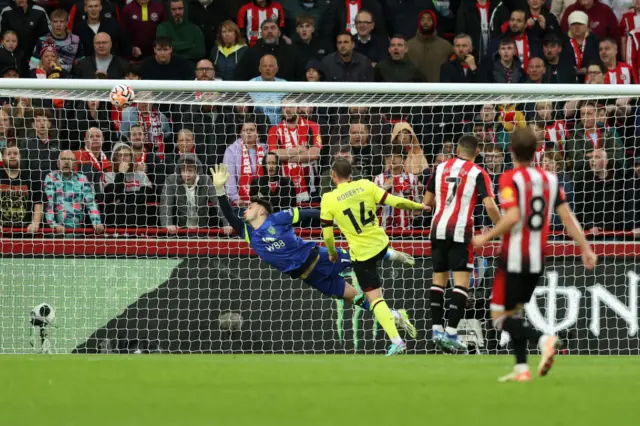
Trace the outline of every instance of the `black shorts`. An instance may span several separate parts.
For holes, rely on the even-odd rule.
[[[371,258],[364,261],[355,261],[352,263],[352,267],[361,288],[365,292],[377,289],[382,287],[382,282],[378,270],[378,262],[384,258],[387,252],[388,247],[385,247],[381,252]]]
[[[435,273],[440,273],[452,271],[459,272],[468,272],[473,270],[474,264],[474,253],[473,248],[470,243],[461,243],[448,240],[437,240],[435,239],[431,241],[432,247],[432,259],[433,269]]]
[[[491,301],[491,311],[512,311],[517,305],[529,303],[543,273],[515,273],[507,272],[503,267],[497,267],[496,274],[494,280]]]

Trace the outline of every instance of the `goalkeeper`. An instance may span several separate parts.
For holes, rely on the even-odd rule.
[[[344,300],[370,311],[370,305],[364,294],[346,282],[341,274],[352,265],[348,250],[338,251],[339,262],[331,262],[327,249],[319,246],[314,242],[305,241],[296,235],[291,226],[306,218],[319,218],[319,211],[314,209],[303,210],[295,208],[275,213],[269,201],[254,197],[244,214],[244,221],[235,214],[225,193],[225,185],[229,177],[226,165],[221,164],[210,170],[221,210],[223,214],[233,228],[256,252],[261,259],[279,271],[302,281],[326,295]],[[405,310],[392,310],[396,324],[414,338],[417,330],[411,323]],[[413,258],[401,252],[390,250],[385,259],[395,260],[410,265],[414,264]]]

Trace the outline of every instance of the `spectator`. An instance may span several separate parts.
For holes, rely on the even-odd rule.
[[[573,11],[568,18],[570,29],[568,34],[569,38],[569,42],[567,48],[569,57],[574,59],[576,70],[582,81],[584,81],[587,73],[587,67],[591,64],[599,60],[599,42],[597,37],[589,31],[589,17],[585,12],[579,11]]]
[[[65,71],[70,72],[77,61],[84,56],[82,45],[78,36],[67,32],[68,18],[68,14],[65,10],[57,9],[51,13],[51,32],[39,38],[36,43],[31,58],[29,65],[30,69],[35,69],[38,65],[40,61],[40,53],[45,46],[52,46],[56,51],[60,64]]]
[[[205,50],[204,37],[199,27],[185,19],[184,0],[169,0],[169,7],[171,15],[168,21],[162,23],[157,27],[156,38],[166,37],[172,40],[172,49],[175,54],[191,61],[194,63],[205,57]]]
[[[622,61],[634,65],[636,70],[638,64],[634,62],[634,56],[637,57],[638,44],[638,39],[636,35],[632,35],[629,33],[635,33],[640,29],[638,23],[640,23],[640,0],[633,0],[632,5],[632,9],[625,12],[622,16],[619,23],[620,26],[621,42],[622,49],[621,54]]]
[[[263,160],[262,169],[267,173],[254,179],[251,183],[250,193],[251,197],[259,196],[261,198],[266,198],[272,205],[275,211],[296,207],[296,194],[295,187],[291,179],[281,174],[280,169],[280,160],[276,153],[268,152]]]
[[[524,11],[520,10],[513,10],[510,16],[509,22],[503,25],[504,30],[504,36],[511,38],[515,42],[516,48],[516,52],[522,65],[523,70],[527,70],[529,58],[534,57],[542,57],[543,55],[540,40],[536,39],[530,35],[526,23],[526,15]],[[500,44],[500,40],[493,40],[489,48],[491,54],[497,50]]]
[[[344,32],[337,36],[336,41],[337,47],[337,51],[326,56],[323,60],[323,65],[327,74],[327,81],[352,82],[373,82],[373,70],[371,62],[368,58],[354,51],[355,44],[350,33]]]
[[[46,201],[45,216],[47,224],[57,233],[64,233],[65,229],[82,228],[85,223],[85,209],[95,233],[100,234],[104,233],[105,229],[101,222],[100,212],[96,203],[93,189],[91,183],[84,174],[76,171],[76,158],[72,151],[61,151],[58,161],[58,170],[50,172],[46,177],[44,182]]]
[[[538,167],[542,167],[544,155],[548,148],[554,149],[547,141],[545,135],[545,126],[544,122],[540,121],[537,121],[529,123],[529,127],[535,136],[537,140],[536,149],[534,156],[533,164]]]
[[[563,48],[561,39],[554,33],[546,35],[543,42],[543,47],[546,71],[545,82],[552,84],[573,84],[577,82],[575,60],[567,55],[562,55]]]
[[[85,134],[84,140],[85,144],[84,149],[74,152],[78,167],[88,179],[96,185],[96,189],[102,189],[102,184],[106,173],[112,171],[112,165],[103,150],[104,137],[99,128],[89,128]]]
[[[161,226],[167,229],[170,234],[176,234],[179,227],[192,229],[209,227],[211,225],[216,226],[218,221],[210,219],[218,216],[209,209],[217,205],[217,197],[210,176],[202,172],[200,163],[195,155],[187,153],[181,157],[178,170],[168,177],[162,194],[159,213]]]
[[[250,95],[255,105],[255,110],[266,115],[269,121],[273,125],[279,124],[281,118],[281,107],[275,105],[286,95],[283,93],[262,93],[251,93]],[[250,80],[252,81],[275,82],[273,81],[281,82],[286,81],[275,77],[279,69],[277,60],[274,55],[267,54],[261,59],[259,69],[260,75]]]
[[[501,25],[505,22],[509,20],[509,13],[506,7],[501,7],[504,3],[499,1],[479,0],[463,0],[457,13],[456,34],[467,33],[473,43],[470,52],[474,52],[478,65],[492,52],[488,51],[489,41],[501,35]]]
[[[609,38],[605,38],[600,41],[599,49],[600,59],[607,68],[607,72],[604,77],[604,84],[637,84],[638,82],[637,70],[635,70],[627,64],[617,60],[618,50],[616,40]]]
[[[492,61],[488,60],[483,63],[483,70],[481,73],[481,81],[493,83],[520,83],[524,82],[525,78],[519,57],[516,56],[516,44],[513,39],[506,37],[500,40],[499,49]]]
[[[88,10],[93,8],[96,6],[87,7],[87,0],[77,0],[73,5],[69,11],[69,21],[68,28],[70,32],[76,33],[75,29],[84,21],[88,20]],[[101,21],[110,19],[116,22],[120,22],[120,13],[119,6],[110,0],[100,0],[100,13]],[[63,1],[62,3],[68,3],[68,1]],[[64,10],[68,9],[65,5]],[[127,4],[130,2],[124,2]],[[95,31],[96,33],[100,31]]]
[[[315,60],[311,60],[307,65],[305,73],[306,81],[310,82],[325,81],[326,77],[325,71],[322,62]]]
[[[585,170],[576,173],[574,190],[575,208],[576,217],[588,234],[597,234],[602,231],[625,230],[632,230],[635,224],[633,217],[635,213],[632,197],[634,193],[633,186],[634,179],[626,179],[624,171],[614,167],[606,149],[600,148],[593,150]]]
[[[373,18],[373,22],[378,23],[375,33],[383,37],[387,37],[387,31],[381,5],[377,0],[331,0],[329,6],[324,23],[324,29],[322,32],[325,38],[329,40],[334,40],[342,33],[347,32],[354,37],[357,33],[356,16],[362,10],[366,10],[370,12]]]
[[[576,0],[551,0],[550,12],[559,20],[561,20],[563,16],[566,9],[570,6],[576,3]]]
[[[354,50],[359,53],[367,57],[372,62],[373,66],[388,56],[389,43],[387,37],[378,35],[372,33],[376,25],[371,12],[361,9],[356,16],[355,22],[357,31]]]
[[[246,39],[250,46],[255,46],[258,40],[265,35],[262,27],[265,20],[271,20],[279,28],[283,28],[285,24],[284,12],[280,3],[270,0],[254,0],[242,6],[238,14],[237,20],[238,26],[241,30],[246,30]]]
[[[301,15],[296,18],[296,30],[297,36],[294,42],[296,48],[302,59],[303,63],[307,64],[311,59],[321,60],[330,52],[330,48],[325,41],[315,34],[316,26],[312,15]]]
[[[292,40],[296,40],[300,33],[297,33],[298,17],[304,17],[313,21],[314,25],[314,36],[318,39],[322,39],[326,42],[330,39],[328,34],[323,34],[322,31],[323,30],[322,23],[325,22],[325,18],[330,5],[330,1],[316,0],[280,0],[283,8],[285,21],[284,27],[288,32],[288,34]],[[329,49],[324,55],[329,54]],[[293,32],[295,28],[296,33]]]
[[[263,161],[267,153],[267,146],[258,140],[257,127],[254,120],[245,120],[239,138],[226,149],[224,156],[223,163],[227,165],[230,177],[226,185],[226,192],[228,197],[232,204],[238,207],[246,207],[250,204],[251,190],[251,184],[254,179],[264,175]]]
[[[107,16],[102,14],[103,8],[101,0],[85,0],[83,6],[87,18],[79,20],[73,27],[73,33],[78,35],[81,43],[84,56],[89,57],[95,55],[95,42],[94,37],[101,33],[107,33],[112,44],[111,51],[117,56],[125,55],[129,56],[131,51],[131,47],[128,40],[124,37],[124,33],[121,28],[115,16]]]
[[[118,139],[116,124],[112,119],[112,113],[110,104],[103,101],[92,100],[82,101],[68,102],[67,105],[69,109],[67,113],[67,120],[70,140],[72,149],[80,149],[79,144],[83,136],[87,130],[93,127],[100,129],[106,142],[105,151],[111,151],[111,144]]]
[[[549,8],[545,4],[545,0],[527,0],[528,6],[526,12],[528,36],[540,43],[546,35],[554,34],[558,37],[563,34],[558,21],[556,17],[551,13]]]
[[[45,45],[40,53],[40,60],[36,68],[30,70],[30,77],[32,78],[45,79],[68,78],[69,74],[62,66],[57,55],[57,51],[53,45]]]
[[[499,178],[505,170],[505,153],[494,144],[484,145],[483,157],[484,167],[491,179],[494,190],[498,190]],[[486,221],[486,225],[489,226],[489,221]]]
[[[130,146],[124,143],[119,143],[114,147],[111,161],[114,170],[106,173],[103,188],[103,195],[105,206],[105,225],[118,227],[129,226],[147,226],[147,202],[149,197],[153,192],[152,183],[144,172],[135,168],[133,160],[133,152]]]
[[[419,182],[415,175],[406,171],[406,167],[403,166],[404,160],[403,155],[401,150],[393,150],[386,158],[387,166],[385,170],[374,178],[374,183],[388,193],[396,196],[400,196],[411,201],[419,202]],[[386,229],[394,229],[405,230],[412,229],[413,219],[416,213],[406,210],[399,209],[389,206],[384,205],[378,208],[378,215],[380,218],[380,226]]]
[[[436,4],[428,0],[384,0],[380,2],[382,5],[384,16],[386,19],[388,34],[401,34],[407,40],[414,36],[418,28],[418,22],[416,18],[421,12],[427,9],[436,10]],[[465,3],[458,0],[452,2],[454,8],[460,6]],[[455,30],[451,28],[452,33]],[[368,10],[365,6],[364,10]]]
[[[425,78],[421,74],[414,64],[405,58],[408,52],[407,43],[403,36],[399,34],[392,37],[390,41],[389,50],[390,55],[374,66],[374,81],[379,82],[424,82]]]
[[[429,165],[418,139],[411,125],[405,122],[399,122],[394,125],[391,140],[393,145],[401,147],[406,154],[404,162],[405,171],[409,174],[414,175],[418,175],[425,169],[429,167]]]
[[[128,140],[133,153],[132,161],[135,172],[142,172],[147,175],[156,188],[160,187],[164,184],[165,170],[169,171],[165,168],[165,164],[160,160],[156,154],[148,150],[146,136],[143,129],[140,125],[135,125],[130,127]],[[180,146],[180,139],[178,136],[178,150]],[[171,169],[171,174],[175,171]]]
[[[440,67],[446,62],[453,53],[452,44],[436,35],[437,22],[435,12],[430,10],[426,10],[420,13],[418,30],[415,36],[408,41],[408,59],[416,66],[429,82],[440,82]]]
[[[60,145],[58,141],[55,137],[55,133],[52,129],[52,114],[50,110],[41,108],[37,108],[33,110],[33,119],[32,126],[34,133],[33,137],[28,138],[25,144],[21,147],[21,157],[27,161],[28,168],[34,175],[34,179],[43,178],[49,172],[55,169],[56,160],[60,151]],[[37,173],[39,176],[35,177]]]
[[[566,143],[566,140],[569,134],[566,123],[562,118],[562,114],[559,110],[558,106],[554,107],[553,103],[546,101],[548,102],[538,102],[535,106],[535,123],[541,123],[545,133],[544,138],[548,144],[552,146],[554,150],[558,151],[563,150]]]
[[[120,23],[126,39],[130,41],[132,48],[131,53],[124,56],[130,59],[141,60],[150,56],[155,53],[155,44],[157,28],[159,24],[165,20],[165,5],[160,2],[150,2],[150,0],[135,0],[125,6],[122,10]]]
[[[141,64],[141,77],[145,80],[193,80],[195,77],[193,65],[187,60],[173,54],[173,43],[171,39],[167,37],[158,37],[153,44],[154,55],[143,60]]]
[[[606,37],[610,37],[617,41],[620,39],[618,20],[610,7],[598,0],[579,0],[575,3],[567,8],[562,16],[561,25],[562,31],[566,33],[569,29],[568,17],[575,11],[581,11],[586,13],[589,19],[590,29],[597,37],[601,39]]]
[[[546,171],[553,173],[557,176],[559,182],[565,194],[565,197],[568,203],[573,207],[574,195],[572,178],[571,173],[568,172],[566,166],[562,153],[551,150],[544,153],[542,164],[542,168]],[[551,221],[552,230],[563,230],[563,225],[559,216],[554,211]]]
[[[113,54],[112,42],[111,37],[107,32],[99,32],[93,38],[93,48],[91,49],[93,53],[80,60],[73,69],[73,73],[77,78],[91,79],[96,78],[96,73],[100,72],[106,74],[108,79],[123,79],[130,68],[128,61],[121,57]],[[94,0],[89,1],[96,2]]]
[[[38,39],[42,36],[49,33],[50,29],[50,22],[46,12],[42,7],[34,4],[27,0],[15,0],[0,12],[0,26],[2,33],[12,29],[17,35],[19,43],[17,49],[20,51],[23,58],[30,58]]]
[[[573,161],[573,170],[578,171],[582,171],[587,169],[589,165],[586,164],[593,155],[594,150],[598,149],[606,151],[606,157],[610,163],[608,168],[614,170],[623,166],[624,156],[624,151],[614,132],[606,129],[597,123],[596,116],[596,105],[591,102],[587,102],[580,109],[580,121],[576,126],[571,137],[567,139],[565,152],[567,157]]]
[[[18,38],[16,32],[12,30],[7,30],[2,35],[0,50],[0,70],[6,70],[11,67],[16,69],[21,76],[25,76],[25,59],[21,50],[17,49],[18,43]]]
[[[129,138],[129,134],[130,128],[134,125],[140,125],[145,133],[147,142],[150,147],[151,151],[158,155],[159,159],[164,160],[165,155],[168,151],[166,145],[171,143],[173,134],[169,121],[163,113],[157,110],[153,104],[146,102],[139,102],[135,105],[127,108],[123,111],[120,131],[123,138]]]
[[[269,151],[276,153],[281,161],[283,176],[290,177],[296,189],[297,203],[309,201],[311,197],[320,195],[317,186],[316,179],[319,175],[317,162],[322,148],[322,140],[318,124],[299,116],[297,107],[289,105],[286,99],[283,103],[282,112],[283,119],[281,123],[270,128],[268,134],[268,143]]]
[[[279,65],[278,77],[288,81],[299,81],[303,80],[304,64],[295,47],[288,45],[280,40],[281,36],[281,32],[277,22],[270,19],[263,21],[261,26],[262,38],[256,42],[255,46],[249,47],[238,63],[235,74],[234,80],[247,81],[259,74],[258,68],[261,58],[268,53],[276,58]]]
[[[0,108],[0,150],[9,144],[8,143],[15,140],[15,130],[12,116],[11,116],[9,108]],[[0,155],[0,167],[2,162],[2,158]]]
[[[347,158],[352,165],[352,179],[354,182],[363,178],[361,166],[353,164],[354,162],[353,155],[351,151],[351,146],[347,145],[341,145],[335,153],[333,157],[333,161],[338,158]],[[331,174],[331,167],[325,167],[325,169],[322,173],[320,179],[320,190],[322,195],[335,189],[335,184],[332,179]]]
[[[243,37],[238,27],[233,21],[227,20],[222,23],[219,28],[216,40],[216,45],[211,51],[210,55],[217,75],[224,80],[233,80],[236,69],[242,57],[247,50],[247,46]]]
[[[188,17],[190,22],[198,26],[204,37],[205,51],[214,53],[212,49],[216,49],[216,39],[219,35],[221,27],[225,22],[233,22],[236,18],[240,6],[234,8],[234,3],[239,4],[239,0],[223,2],[215,0],[190,0],[188,3]],[[231,12],[233,8],[236,12]]]
[[[545,74],[546,70],[544,61],[538,57],[532,57],[529,61],[527,72],[527,76],[526,83],[549,83],[548,78]]]
[[[38,177],[34,179],[29,171],[21,167],[21,156],[20,151],[16,144],[13,142],[1,148],[2,165],[0,169],[0,227],[19,228],[26,228],[26,232],[31,233],[38,232],[43,216],[43,210],[41,186],[41,179]]]
[[[374,176],[378,175],[383,170],[382,163],[382,144],[374,144],[370,142],[370,134],[368,126],[363,121],[355,120],[349,124],[349,133],[345,144],[351,147],[351,151],[353,155],[353,162],[354,166],[358,166],[362,171],[362,177],[366,179],[370,179]]]
[[[454,57],[442,65],[440,75],[441,82],[460,83],[470,83],[476,81],[478,68],[476,60],[472,52],[472,48],[473,44],[470,36],[460,32],[454,39]]]
[[[190,129],[182,128],[176,136],[176,148],[175,152],[167,154],[164,159],[164,163],[166,168],[166,174],[169,175],[176,173],[180,159],[185,153],[194,154],[202,164],[201,158],[205,157],[197,154],[195,135]]]
[[[214,65],[210,60],[206,59],[202,59],[196,63],[195,73],[197,81],[207,81],[222,80],[216,77]],[[198,95],[198,100],[202,100],[203,94]],[[208,95],[216,95],[210,93]]]

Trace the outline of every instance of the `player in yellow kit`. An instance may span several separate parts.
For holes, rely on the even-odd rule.
[[[367,179],[351,181],[351,164],[347,159],[337,158],[332,166],[332,180],[336,185],[336,189],[322,196],[320,217],[323,228],[323,237],[332,261],[337,261],[333,230],[334,221],[345,236],[349,245],[354,271],[362,289],[370,302],[371,310],[389,337],[392,343],[386,356],[396,355],[405,351],[406,345],[399,335],[392,313],[382,296],[381,283],[377,263],[386,257],[391,259],[395,256],[407,256],[402,253],[394,251],[388,247],[389,239],[385,232],[379,225],[376,211],[378,203],[408,210],[426,210],[430,207],[388,193]]]

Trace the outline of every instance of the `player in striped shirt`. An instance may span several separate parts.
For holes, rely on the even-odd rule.
[[[583,265],[589,270],[595,267],[597,259],[586,240],[582,229],[566,201],[556,175],[533,166],[537,138],[529,128],[520,128],[511,133],[511,147],[515,168],[502,175],[500,179],[500,204],[504,215],[492,230],[472,239],[473,247],[479,247],[501,235],[502,241],[498,267],[494,280],[491,304],[491,313],[494,326],[509,333],[512,340],[516,363],[513,371],[500,379],[500,381],[531,381],[531,376],[527,363],[527,341],[537,344],[542,354],[538,369],[539,376],[545,376],[553,365],[554,357],[562,343],[557,336],[547,336],[532,327],[523,317],[524,304],[529,302],[544,270],[545,251],[553,210],[558,214],[566,230],[581,248]]]
[[[425,196],[425,204],[435,208],[431,226],[433,274],[432,286],[430,290],[430,306],[434,344],[446,352],[466,351],[466,346],[458,340],[457,331],[458,323],[464,316],[471,273],[474,267],[473,250],[470,243],[474,227],[473,211],[479,198],[494,224],[499,220],[500,214],[495,202],[491,179],[485,170],[475,163],[479,141],[474,135],[464,135],[458,140],[457,157],[439,164],[427,185]],[[449,306],[447,327],[444,329],[444,296],[451,272],[453,276],[454,287]]]

